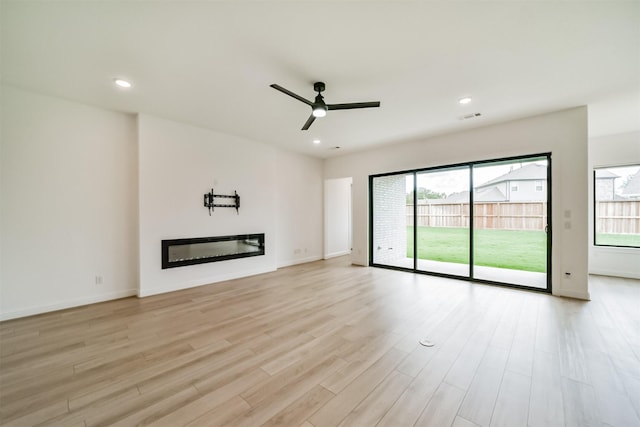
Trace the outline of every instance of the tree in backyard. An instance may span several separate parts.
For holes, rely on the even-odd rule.
[[[442,199],[446,198],[446,194],[437,192],[423,187],[418,188],[417,196],[418,200],[433,199]],[[414,191],[407,194],[407,203],[413,203]]]

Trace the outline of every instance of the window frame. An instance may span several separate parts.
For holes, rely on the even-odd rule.
[[[368,262],[369,266],[446,278],[460,279],[472,282],[491,284],[543,293],[553,293],[552,273],[553,269],[553,258],[552,247],[553,235],[552,158],[552,152],[540,153],[493,159],[470,161],[452,164],[448,164],[374,174],[368,176]],[[414,246],[414,257],[413,268],[403,267],[377,263],[374,260],[374,212],[375,208],[374,201],[374,179],[387,176],[413,174],[414,193],[413,214],[414,222],[417,215],[417,181],[415,177],[417,173],[460,168],[471,167],[469,183],[470,198],[469,203],[471,209],[469,223],[470,234],[469,239],[469,274],[465,276],[422,270],[418,269],[417,260],[418,260],[416,247]],[[547,198],[546,217],[547,223],[545,229],[546,237],[546,288],[541,288],[507,282],[488,280],[476,277],[474,271],[474,232],[475,228],[473,211],[475,190],[473,180],[473,168],[487,164],[522,160],[531,161],[537,158],[545,159],[547,163]],[[417,242],[417,227],[413,226],[413,243]]]
[[[622,245],[616,244],[598,243],[598,234],[604,234],[597,232],[598,228],[598,203],[602,201],[597,198],[598,185],[597,184],[597,172],[600,170],[607,170],[626,167],[640,167],[640,163],[624,164],[593,167],[592,172],[593,186],[592,190],[593,204],[592,208],[593,218],[593,238],[592,243],[594,247],[603,248],[609,247],[610,248],[620,248],[634,250],[640,249],[640,246]],[[617,233],[609,233],[613,235]],[[615,188],[614,190],[614,197],[615,195]]]

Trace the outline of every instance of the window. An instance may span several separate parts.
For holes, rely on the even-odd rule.
[[[542,192],[543,190],[543,186],[542,181],[535,181],[535,191],[538,192]]]
[[[614,166],[594,169],[594,244],[598,246],[607,246],[640,248],[640,165],[632,165],[628,166]]]
[[[513,192],[517,192],[518,190],[518,184],[514,183],[512,183],[511,186],[511,191]]]

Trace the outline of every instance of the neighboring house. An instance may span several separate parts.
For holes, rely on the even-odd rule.
[[[476,187],[474,191],[474,202],[478,203],[487,202],[516,202],[547,201],[547,165],[529,164],[496,178]],[[446,199],[430,199],[425,203],[432,204],[469,203],[469,191],[462,191],[450,194]]]
[[[629,180],[625,185],[622,190],[622,196],[628,199],[640,200],[640,168],[635,174],[631,176]]]
[[[511,171],[476,187],[476,192],[492,188],[496,189],[505,195],[505,201],[512,202],[522,202],[543,201],[547,201],[547,165],[541,165],[533,163]]]
[[[489,187],[485,188],[477,188],[474,193],[474,202],[478,203],[487,202],[504,202],[508,201],[505,195],[496,187]],[[469,203],[469,191],[463,191],[461,192],[453,193],[445,199],[433,199],[428,201],[429,204],[446,204]]]
[[[474,202],[502,202],[547,201],[547,165],[529,164],[520,168],[516,169],[476,187],[474,194]],[[596,200],[601,201],[640,199],[640,169],[632,175],[620,194],[616,194],[615,181],[619,176],[606,169],[597,169],[595,177],[595,186]],[[450,194],[446,199],[439,199],[429,200],[428,204],[469,203],[469,191],[463,191]]]
[[[595,175],[595,196],[596,200],[601,201],[610,201],[616,199],[615,188],[615,180],[620,177],[606,169],[597,169]]]
[[[528,164],[476,187],[475,190],[475,201],[508,201],[512,202],[529,201],[547,201],[547,166],[538,164]],[[499,200],[491,200],[491,197],[497,197],[498,193],[503,195],[505,199]],[[487,198],[487,200],[482,200],[482,198]]]

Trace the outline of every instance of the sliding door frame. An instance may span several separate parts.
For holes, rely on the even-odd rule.
[[[474,282],[529,290],[538,292],[551,293],[552,289],[552,167],[552,152],[541,153],[475,161],[446,165],[378,174],[369,176],[369,266],[455,279],[461,279]],[[547,221],[546,228],[546,289],[522,285],[474,278],[474,186],[473,177],[474,167],[493,163],[514,161],[531,160],[537,158],[546,158],[547,164],[547,202],[546,217]],[[417,265],[418,261],[417,244],[417,174],[449,169],[464,168],[469,168],[469,275],[461,276],[443,273],[418,270]],[[374,204],[373,183],[375,178],[395,175],[413,175],[413,268],[379,264],[374,262]]]

